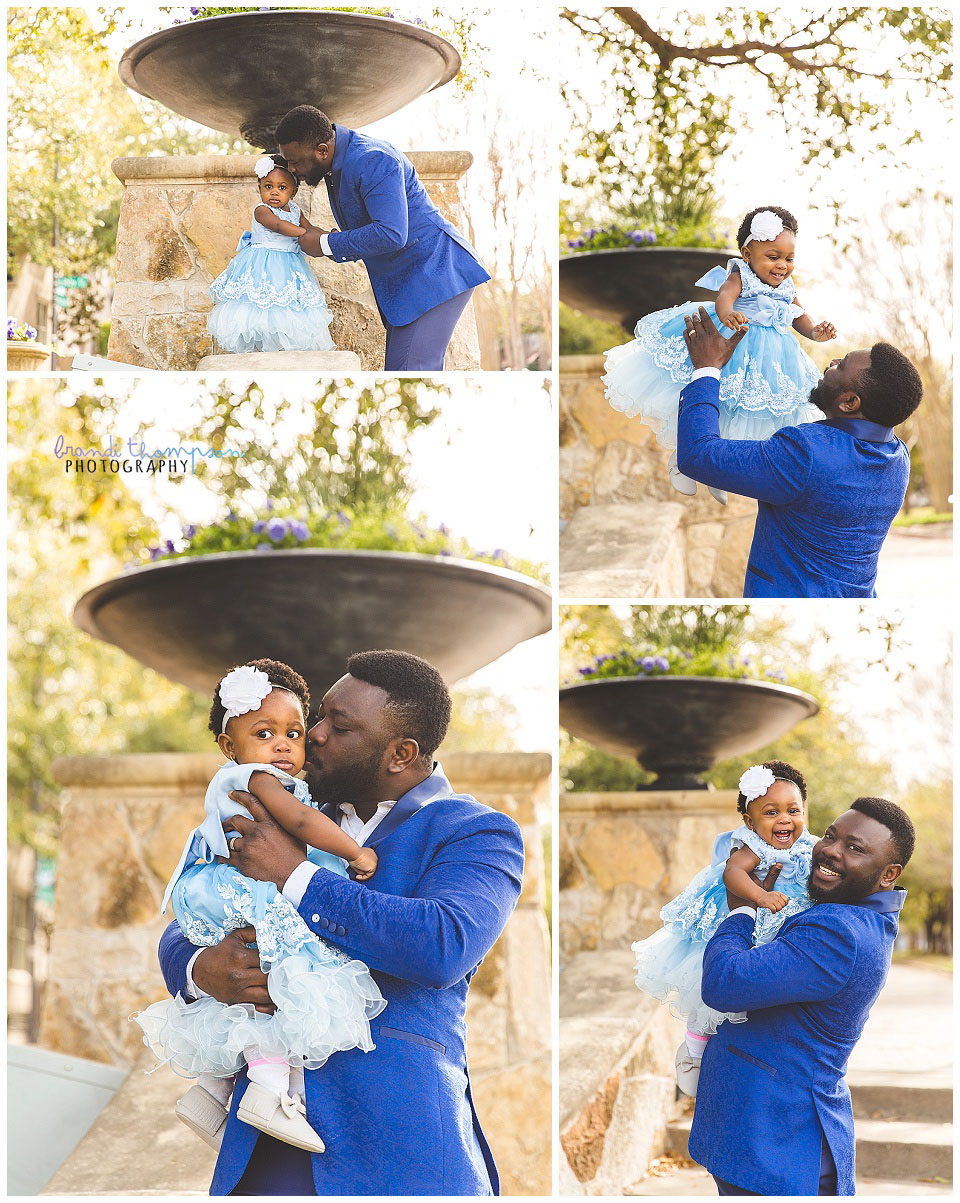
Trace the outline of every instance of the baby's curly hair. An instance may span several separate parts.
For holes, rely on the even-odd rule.
[[[786,762],[776,760],[768,762],[763,762],[763,766],[771,771],[775,777],[793,782],[798,788],[802,801],[806,803],[807,793],[807,788],[805,780],[801,772]],[[744,795],[739,793],[737,803],[737,809],[740,814],[746,814],[748,802]]]
[[[742,249],[746,240],[748,239],[752,220],[758,213],[770,211],[780,218],[786,228],[796,235],[798,230],[797,219],[788,211],[781,207],[766,205],[754,209],[745,216],[737,231],[737,247]]]
[[[302,704],[305,723],[308,719],[310,700],[309,688],[303,677],[285,663],[270,659],[264,658],[246,662],[244,666],[258,669],[266,674],[271,686],[283,688],[293,693]],[[218,695],[222,677],[215,687],[208,725],[215,739],[221,735],[225,709]]]

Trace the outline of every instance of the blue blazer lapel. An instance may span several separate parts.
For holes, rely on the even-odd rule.
[[[426,805],[438,799],[451,796],[452,790],[439,764],[435,764],[434,769],[430,776],[403,795],[376,828],[366,843],[368,847],[375,847],[394,831],[398,826]]]
[[[339,189],[334,186],[333,180],[334,176],[342,183],[342,172],[352,132],[345,127],[335,124],[335,149],[330,171],[324,180],[332,212],[341,230],[348,228],[344,220]]]

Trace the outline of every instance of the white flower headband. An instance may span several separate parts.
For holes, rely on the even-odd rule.
[[[773,241],[783,232],[785,226],[781,218],[770,210],[764,210],[754,215],[752,219],[748,237],[742,245],[746,246],[750,241]]]
[[[273,170],[279,166],[274,161],[272,157],[266,155],[259,158],[254,165],[254,170],[259,180],[262,179]]]
[[[220,682],[218,694],[225,711],[221,728],[221,735],[225,732],[229,720],[252,711],[258,710],[265,699],[273,690],[278,689],[292,694],[293,691],[272,684],[267,674],[261,670],[248,665],[233,668]]]
[[[772,786],[777,779],[773,772],[764,765],[754,765],[747,769],[742,775],[739,781],[739,791],[749,803],[761,796]]]

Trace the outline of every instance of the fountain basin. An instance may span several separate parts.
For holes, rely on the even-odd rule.
[[[166,561],[125,572],[82,595],[72,617],[79,629],[122,649],[146,666],[201,693],[211,692],[217,680],[234,665],[265,656],[288,662],[307,679],[312,693],[319,697],[344,671],[345,659],[355,651],[393,647],[426,657],[451,682],[471,674],[521,642],[551,629],[552,604],[549,590],[522,574],[471,561],[395,552],[295,549],[264,552],[230,552]]]
[[[610,250],[586,251],[561,257],[559,267],[559,295],[565,304],[599,319],[617,323],[632,332],[638,320],[647,314],[689,301],[714,300],[717,293],[694,286],[694,282],[714,266],[725,266],[733,251],[700,248],[619,248]]]
[[[460,55],[448,41],[427,29],[401,21],[355,13],[309,10],[245,12],[185,22],[147,36],[130,47],[119,60],[119,75],[125,86],[204,126],[242,137],[258,148],[275,149],[275,126],[289,110],[304,103],[319,107],[332,121],[357,128],[392,114],[425,93],[452,80],[461,68]]]
[[[761,681],[685,676],[607,678],[573,685],[560,689],[560,721],[570,733],[611,754],[636,758],[644,767],[658,774],[654,789],[707,789],[699,776],[717,762],[753,751],[772,742],[799,722],[818,713],[820,707],[813,697],[792,687]]]

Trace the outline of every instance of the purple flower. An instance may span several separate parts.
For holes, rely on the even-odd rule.
[[[669,667],[669,663],[667,659],[661,656],[655,659],[655,666],[662,671],[666,671]]]
[[[266,533],[272,541],[279,541],[283,539],[287,533],[287,525],[284,520],[277,518],[272,518],[266,525]]]
[[[252,524],[252,532],[259,534],[265,530],[267,524],[262,520],[258,520]]]
[[[162,555],[161,548],[151,546],[148,550],[150,562],[157,560]]]
[[[288,524],[289,533],[299,541],[305,541],[309,536],[309,529],[303,521],[299,520],[290,520]]]
[[[163,549],[165,553],[170,554],[175,553],[176,549],[172,541],[168,539],[163,542]]]
[[[352,524],[350,517],[342,510],[338,510],[335,515],[340,524],[349,528]]]
[[[656,666],[656,661],[651,657],[647,656],[642,658],[641,662],[641,666],[644,671],[649,671]]]
[[[7,340],[12,339],[16,326],[15,319],[8,317],[7,320]]]
[[[182,535],[188,540],[193,538],[198,530],[195,524],[188,524],[182,528]]]

